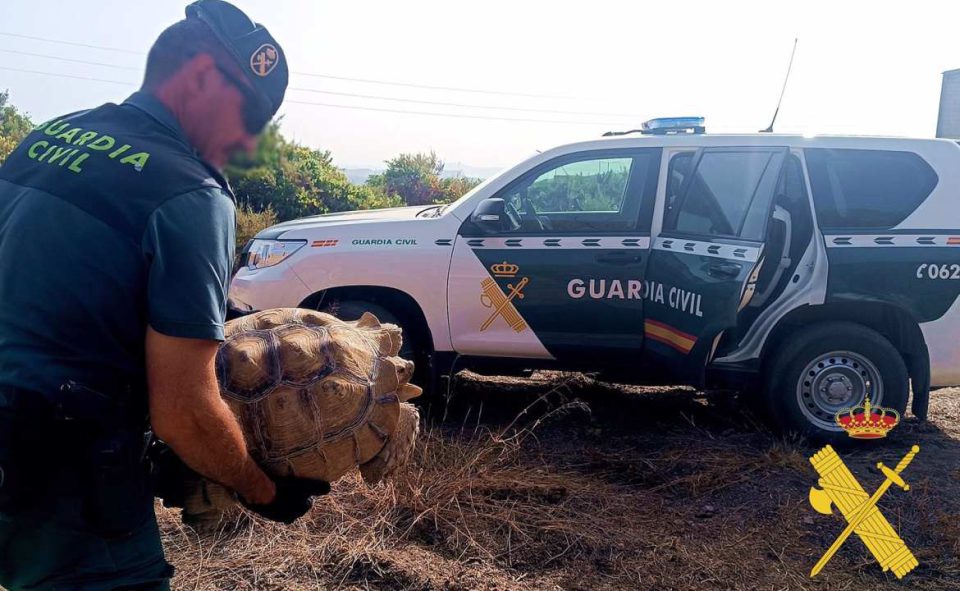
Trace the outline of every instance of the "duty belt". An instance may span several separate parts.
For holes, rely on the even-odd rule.
[[[145,456],[152,435],[146,430],[146,414],[135,411],[145,400],[145,395],[125,401],[73,382],[66,382],[60,391],[48,394],[13,388],[0,388],[0,469],[4,474],[4,482],[0,482],[0,513],[39,509],[48,510],[60,498],[81,498],[85,517],[98,529],[111,532],[126,531],[143,521],[145,514],[134,501],[149,494]]]
[[[102,426],[145,426],[147,414],[147,397],[145,389],[137,389],[130,384],[122,383],[108,389],[97,389],[73,380],[68,380],[62,384],[57,392],[45,393],[20,388],[0,386],[0,408],[19,416],[38,419],[98,424]]]

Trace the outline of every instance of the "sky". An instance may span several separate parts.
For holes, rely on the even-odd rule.
[[[743,1],[485,0],[481,1],[237,0],[235,4],[268,28],[284,49],[293,75],[281,113],[283,134],[307,146],[331,151],[339,167],[378,167],[401,152],[434,151],[449,164],[461,162],[478,167],[506,167],[537,151],[563,143],[594,138],[609,130],[635,129],[645,120],[657,116],[705,115],[708,132],[753,132],[768,125],[780,93],[795,37],[800,41],[776,127],[777,133],[934,136],[942,71],[960,68],[960,1]],[[9,89],[12,102],[38,121],[110,101],[119,102],[138,87],[147,50],[160,31],[182,17],[186,2],[178,0],[0,0],[0,90]],[[430,112],[447,116],[389,112],[383,110]],[[60,76],[13,71],[8,67]],[[358,82],[342,77],[392,83]],[[25,37],[81,44],[69,45]]]

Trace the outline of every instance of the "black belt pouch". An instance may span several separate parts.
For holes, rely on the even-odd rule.
[[[45,424],[19,416],[10,408],[0,407],[0,512],[11,512],[44,503],[50,496],[43,494],[51,488],[49,465],[54,456],[50,452],[49,432],[46,428],[49,422]]]
[[[93,527],[106,537],[119,537],[129,534],[153,517],[152,498],[147,467],[143,459],[144,435],[135,431],[125,430],[120,432],[108,433],[94,439],[88,449],[88,469],[84,482],[83,504],[85,516]]]
[[[23,480],[22,470],[14,449],[15,444],[14,429],[12,414],[9,410],[0,407],[0,512],[8,512],[13,510],[22,499],[25,492],[17,487]]]

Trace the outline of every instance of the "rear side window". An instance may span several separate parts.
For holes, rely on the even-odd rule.
[[[822,229],[888,229],[900,223],[924,201],[938,183],[936,172],[923,159],[913,152],[845,149],[806,149],[805,153],[816,212]]]

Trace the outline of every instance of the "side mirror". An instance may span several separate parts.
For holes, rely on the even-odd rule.
[[[479,228],[485,232],[493,233],[518,230],[520,225],[518,220],[507,212],[507,207],[505,201],[500,198],[489,198],[480,202],[472,214],[470,220]]]

